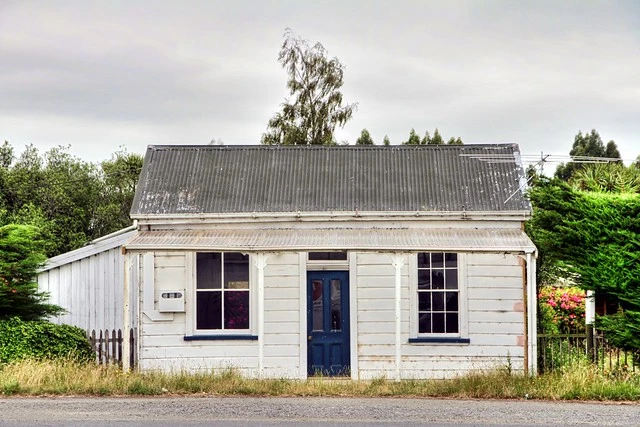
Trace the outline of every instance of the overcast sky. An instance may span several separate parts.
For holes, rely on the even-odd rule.
[[[215,138],[227,144],[258,144],[268,122],[286,95],[286,74],[276,61],[285,27],[313,42],[319,41],[345,65],[345,102],[358,102],[358,112],[337,137],[353,143],[364,127],[379,144],[386,133],[394,145],[406,139],[412,127],[421,135],[438,127],[445,138],[461,136],[465,143],[518,142],[524,154],[568,154],[576,132],[597,128],[605,142],[614,138],[624,158],[634,159],[640,152],[640,2],[636,1],[315,1],[14,1],[0,0],[0,138],[10,141],[19,152],[30,142],[43,151],[58,145],[71,145],[71,153],[91,162],[106,159],[120,147],[142,154],[148,144],[205,144]]]

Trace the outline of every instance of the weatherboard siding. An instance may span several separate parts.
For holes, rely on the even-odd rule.
[[[188,316],[194,316],[191,293],[195,290],[194,273],[190,269],[194,252],[155,252],[154,269],[155,301],[161,292],[171,290],[182,290],[186,292],[186,313],[172,313],[172,321],[153,321],[143,314],[140,330],[140,368],[145,369],[154,369],[200,371],[214,369],[234,369],[245,375],[256,376],[258,367],[258,341],[244,340],[185,341],[184,337],[191,334]],[[269,253],[267,259],[267,265],[264,271],[265,288],[264,303],[264,343],[263,376],[278,377],[296,377],[300,369],[299,347],[300,339],[299,303],[300,275],[299,257],[297,253]],[[255,331],[256,327],[257,270],[252,267],[251,301],[254,306],[251,311]],[[144,307],[144,291],[141,285],[140,298]]]
[[[300,280],[300,260],[298,252],[290,252],[286,253],[268,253],[267,258],[267,264],[264,271],[264,282],[265,286],[264,299],[264,368],[263,375],[267,377],[298,377],[300,370],[300,334],[306,335],[306,331],[301,331],[300,310],[301,285]]]
[[[430,343],[409,343],[410,331],[409,265],[407,259],[416,255],[411,254],[405,255],[405,263],[401,271],[402,284],[401,305],[401,377],[406,378],[442,378],[462,375],[469,371],[488,370],[510,365],[513,370],[524,370],[524,327],[522,266],[518,257],[512,254],[468,253],[462,257],[461,273],[466,284],[461,296],[467,298],[467,332],[463,335],[470,340],[470,344]],[[358,378],[395,378],[395,269],[391,263],[391,254],[357,253],[358,331],[357,351],[358,357]]]
[[[304,340],[301,334],[306,335],[301,317],[300,298],[306,298],[305,266],[297,252],[267,253],[267,264],[264,270],[264,308],[263,371],[259,374],[259,344],[257,340],[185,341],[183,336],[191,334],[188,316],[193,316],[192,300],[188,294],[194,290],[193,251],[155,252],[155,298],[161,291],[182,289],[187,292],[186,313],[173,313],[169,321],[153,321],[141,315],[140,336],[140,368],[145,369],[184,370],[194,371],[232,368],[247,376],[300,378],[306,368]],[[409,343],[412,311],[411,307],[410,282],[416,278],[412,273],[414,253],[404,253],[401,272],[401,377],[406,378],[440,378],[462,375],[469,371],[493,369],[510,365],[513,370],[522,370],[524,363],[524,316],[522,268],[520,258],[514,254],[466,253],[460,259],[461,278],[466,285],[461,292],[461,297],[466,298],[467,318],[464,336],[470,340],[470,344],[428,343]],[[395,376],[395,272],[393,253],[352,252],[350,256],[355,258],[354,282],[350,285],[357,298],[355,317],[357,324],[356,342],[352,342],[357,360],[357,377],[363,379]],[[257,334],[257,269],[252,265],[253,330]],[[145,298],[141,285],[140,298]]]
[[[185,341],[184,337],[190,334],[187,316],[193,314],[192,298],[186,293],[193,292],[193,272],[189,267],[193,262],[194,253],[182,251],[156,251],[154,255],[154,294],[154,308],[157,308],[158,296],[165,291],[185,291],[185,313],[168,313],[169,320],[153,320],[143,313],[140,318],[139,339],[139,367],[143,370],[188,371],[193,372],[214,370],[235,369],[244,374],[248,374],[257,367],[257,348],[254,341]],[[144,287],[141,283],[139,292],[141,307],[145,307],[145,296]],[[144,278],[144,270],[139,275]]]
[[[351,343],[357,346],[358,372],[360,378],[392,377],[395,369],[395,268],[392,263],[394,254],[386,253],[359,252],[355,254],[357,265],[356,269],[357,315],[358,329],[357,343]],[[405,264],[401,271],[402,288],[401,299],[401,305],[403,316],[402,328],[408,339],[409,323],[409,272],[407,264],[410,254],[404,255]]]

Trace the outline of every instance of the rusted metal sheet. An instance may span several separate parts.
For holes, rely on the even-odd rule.
[[[530,205],[523,194],[524,171],[520,162],[519,147],[515,144],[408,146],[375,147],[349,146],[330,147],[320,146],[149,146],[131,212],[131,215],[232,213],[360,211],[375,212],[471,212],[530,211]]]
[[[531,252],[536,248],[524,232],[518,229],[477,229],[473,228],[441,229],[375,228],[362,229],[319,228],[317,229],[272,229],[250,230],[245,229],[167,230],[141,231],[125,245],[128,250],[156,249],[221,250],[327,250],[338,249],[361,250],[409,250],[413,251],[426,250],[449,251],[508,251]]]

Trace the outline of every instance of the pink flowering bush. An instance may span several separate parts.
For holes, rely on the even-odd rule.
[[[576,334],[585,332],[585,291],[577,287],[565,287],[543,286],[540,290],[538,295],[539,319],[539,328],[541,333],[550,334]]]

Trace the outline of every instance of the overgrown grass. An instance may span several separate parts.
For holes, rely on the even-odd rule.
[[[170,373],[150,372],[138,372],[124,373],[116,367],[103,367],[69,360],[59,361],[21,361],[0,367],[0,395],[133,395],[137,396],[156,395],[185,395],[202,394],[220,396],[248,395],[253,396],[334,396],[367,397],[383,396],[511,399],[581,400],[621,401],[640,400],[640,374],[626,374],[613,375],[604,374],[588,365],[573,366],[560,372],[534,377],[513,374],[505,369],[488,372],[481,372],[446,380],[405,380],[397,382],[383,378],[366,381],[334,380],[323,378],[313,378],[305,381],[282,379],[250,379],[242,377],[230,369],[194,374],[183,372]]]

